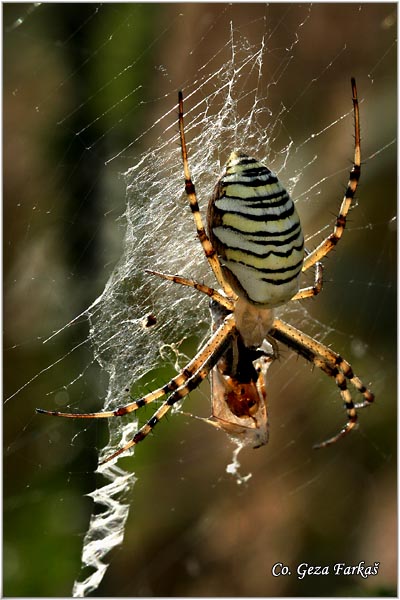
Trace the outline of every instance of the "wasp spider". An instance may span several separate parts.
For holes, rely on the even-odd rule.
[[[322,289],[322,259],[336,246],[344,231],[346,220],[358,183],[361,165],[359,115],[356,84],[352,78],[355,143],[354,163],[333,232],[311,252],[306,252],[300,221],[294,204],[274,173],[255,159],[239,151],[232,152],[223,173],[217,182],[208,206],[206,233],[199,210],[195,189],[189,170],[183,120],[183,96],[179,92],[179,125],[186,191],[200,241],[209,264],[222,291],[217,291],[207,286],[180,276],[148,271],[170,281],[194,288],[210,297],[212,336],[182,371],[164,386],[129,404],[107,412],[75,414],[37,409],[39,413],[70,418],[107,418],[125,415],[166,395],[167,397],[147,423],[138,430],[131,441],[107,458],[105,462],[113,459],[144,439],[175,404],[186,396],[211,373],[212,416],[206,421],[257,448],[268,441],[268,425],[266,399],[266,374],[268,365],[276,355],[276,341],[285,344],[334,379],[342,397],[347,415],[347,422],[337,434],[315,447],[322,448],[334,443],[355,428],[357,423],[357,408],[362,408],[373,402],[374,396],[353,372],[350,364],[334,351],[273,315],[276,306],[317,295]],[[314,286],[299,289],[299,275],[312,267],[316,270]],[[360,403],[354,404],[347,386],[347,380],[364,397]],[[273,356],[266,346],[274,348]]]

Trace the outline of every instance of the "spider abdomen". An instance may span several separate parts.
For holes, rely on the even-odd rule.
[[[218,182],[208,207],[208,223],[209,237],[221,260],[224,275],[231,286],[238,295],[255,304],[271,308],[286,303],[295,295],[299,288],[299,278],[302,268],[304,256],[304,240],[300,222],[294,203],[275,175],[265,165],[242,153],[234,152],[230,155],[224,172]]]

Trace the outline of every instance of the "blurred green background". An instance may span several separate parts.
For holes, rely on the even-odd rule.
[[[80,569],[80,551],[93,503],[85,495],[95,488],[96,449],[106,440],[105,423],[51,422],[35,415],[33,408],[66,400],[73,379],[74,408],[99,409],[106,384],[86,343],[89,326],[83,318],[43,345],[43,341],[82,312],[101,292],[119,255],[124,233],[118,218],[124,211],[125,187],[121,174],[151,141],[148,135],[106,166],[105,162],[127,146],[175,103],[176,90],[194,80],[200,68],[219,52],[229,38],[231,22],[255,45],[267,31],[267,56],[273,66],[286,37],[279,32],[297,31],[299,38],[288,53],[295,57],[290,77],[282,77],[273,93],[285,103],[299,101],[285,122],[296,144],[351,109],[350,76],[358,77],[364,162],[357,210],[351,213],[349,229],[335,254],[326,261],[326,284],[323,294],[312,304],[311,315],[333,329],[326,342],[352,362],[354,369],[376,392],[377,404],[360,415],[360,431],[328,450],[315,453],[310,447],[336,431],[344,420],[335,384],[286,351],[270,373],[271,439],[268,447],[240,454],[241,473],[253,472],[249,484],[240,487],[225,471],[233,449],[223,434],[185,417],[172,417],[122,465],[138,475],[124,542],[110,557],[111,565],[97,593],[102,596],[396,596],[397,565],[396,398],[396,146],[392,142],[397,133],[396,4],[196,4],[3,4],[4,208],[4,394],[7,399],[4,410],[4,595],[9,596],[68,596]],[[352,133],[347,119],[339,129],[319,136],[317,171],[305,188],[324,175],[339,172],[329,184],[327,201],[305,221],[305,231],[315,231],[334,218],[347,178],[341,170],[352,162]],[[360,561],[381,563],[378,577],[271,577],[271,566],[278,561],[290,566],[294,574],[297,563],[357,565]],[[206,400],[207,389],[188,400],[187,409],[196,413],[196,401]]]

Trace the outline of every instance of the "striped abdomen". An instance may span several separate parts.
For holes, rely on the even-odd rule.
[[[230,155],[224,172],[218,182],[208,208],[208,227],[210,239],[220,258],[224,275],[231,286],[238,295],[250,302],[268,308],[286,303],[295,295],[299,288],[299,278],[302,268],[304,256],[304,241],[300,221],[293,202],[275,175],[266,166],[242,153],[234,152]]]

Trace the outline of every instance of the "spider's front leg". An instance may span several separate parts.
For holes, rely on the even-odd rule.
[[[335,380],[343,400],[348,419],[346,424],[339,433],[320,444],[316,444],[313,448],[323,448],[334,443],[354,429],[357,424],[357,409],[369,406],[374,400],[374,395],[353,372],[351,365],[338,354],[326,346],[285,322],[279,319],[275,319],[270,335],[277,340],[295,351]],[[363,402],[355,404],[347,387],[347,379],[364,398]]]
[[[205,363],[209,360],[211,356],[231,333],[235,325],[233,317],[224,320],[208,341],[182,371],[162,387],[147,394],[141,398],[135,401],[119,407],[111,411],[105,411],[94,413],[66,413],[58,411],[50,411],[39,408],[35,408],[37,413],[52,416],[75,419],[93,419],[119,417],[131,413],[180,388],[198,372]]]
[[[169,412],[173,405],[185,398],[190,392],[197,388],[210,372],[219,360],[229,344],[230,339],[235,333],[235,320],[232,314],[228,314],[207,343],[205,347],[200,352],[204,354],[207,347],[207,358],[190,378],[186,377],[185,382],[171,393],[167,400],[163,403],[149,420],[136,433],[131,441],[103,460],[100,464],[106,463],[114,459],[132,447],[144,440],[162,418]],[[186,369],[183,369],[182,374],[185,374]]]

